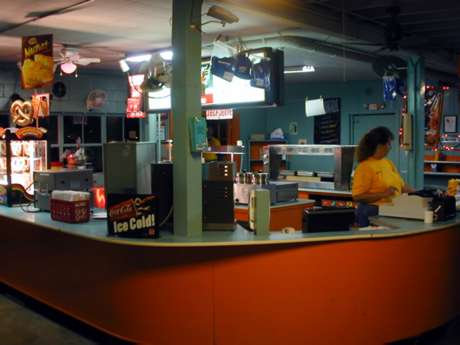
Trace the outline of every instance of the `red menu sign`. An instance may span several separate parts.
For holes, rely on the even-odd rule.
[[[232,119],[233,117],[233,109],[210,109],[206,110],[206,119],[209,120],[217,120]]]
[[[28,36],[22,38],[22,44],[21,73],[21,83],[23,89],[30,89],[39,88],[52,83],[54,78],[53,46],[53,35],[41,35],[39,36]]]
[[[142,102],[142,98],[137,98],[131,97],[127,99],[126,113],[126,117],[129,118],[145,118],[145,114],[142,110],[142,106],[143,106]]]
[[[127,118],[145,118],[146,116],[143,110],[143,96],[141,86],[144,80],[144,75],[141,74],[137,75],[132,75],[128,76],[128,80],[130,88],[130,96],[127,100],[126,114]]]

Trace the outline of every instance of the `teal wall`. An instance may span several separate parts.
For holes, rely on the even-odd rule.
[[[55,81],[61,81],[67,86],[67,95],[59,99],[54,97],[51,102],[51,112],[86,112],[86,99],[90,91],[96,89],[100,89],[106,92],[107,96],[107,100],[105,106],[97,111],[101,113],[108,113],[121,114],[125,112],[125,107],[128,87],[126,75],[119,71],[114,71],[87,69],[80,67],[78,73],[78,79],[70,75],[61,76],[56,71]],[[8,64],[4,64],[0,66],[0,110],[4,112],[8,110],[9,101],[10,97],[13,93],[17,93],[26,99],[30,97],[32,91],[21,89],[19,70],[15,65]],[[50,92],[50,86],[36,91]]]
[[[349,82],[323,83],[312,83],[286,84],[286,97],[285,106],[279,108],[269,109],[267,112],[267,129],[270,131],[278,127],[282,128],[287,135],[288,142],[295,145],[300,138],[306,138],[308,144],[314,144],[313,140],[314,118],[305,116],[305,98],[314,99],[321,97],[339,97],[341,100],[341,144],[350,144],[349,122],[351,114],[384,113],[391,113],[400,108],[398,102],[387,102],[385,108],[380,111],[369,111],[364,108],[364,104],[371,103],[383,103],[382,85],[380,81],[353,81]],[[289,135],[288,130],[289,122],[297,122],[298,126],[298,135]]]
[[[307,139],[307,143],[313,144],[314,119],[305,117],[305,98],[314,99],[321,97],[339,97],[341,101],[341,144],[350,144],[350,114],[374,114],[399,112],[400,105],[398,101],[385,103],[385,109],[378,111],[367,111],[363,105],[370,103],[383,103],[382,83],[378,81],[349,81],[351,82],[307,83],[285,83],[285,100],[284,105],[279,107],[247,110],[241,110],[241,138],[247,143],[252,132],[263,132],[267,135],[276,128],[281,128],[290,144],[297,144],[299,139]],[[298,135],[289,134],[289,122],[296,122],[298,127]],[[330,163],[317,159],[315,164],[319,164],[319,169],[328,170]],[[303,168],[309,170],[308,166]]]

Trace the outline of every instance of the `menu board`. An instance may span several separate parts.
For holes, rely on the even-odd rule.
[[[324,107],[326,111],[326,115],[316,116],[314,119],[314,144],[340,144],[340,121],[341,117],[340,104],[340,98],[330,98],[325,100],[324,101]]]
[[[22,89],[30,89],[39,88],[51,84],[54,78],[53,45],[53,35],[40,35],[38,36],[32,36],[22,37],[21,77]]]

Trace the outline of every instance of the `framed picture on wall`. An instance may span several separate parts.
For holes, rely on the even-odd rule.
[[[454,116],[444,116],[444,132],[447,133],[456,133],[457,131],[457,116],[453,115]]]

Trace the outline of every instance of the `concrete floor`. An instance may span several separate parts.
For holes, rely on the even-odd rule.
[[[38,303],[0,284],[0,345],[83,345],[106,344],[114,345],[127,343],[104,334]],[[460,345],[460,316],[446,325],[417,337],[392,343],[392,345]]]
[[[92,345],[97,343],[78,334],[54,322],[43,316],[28,309],[16,301],[2,295],[0,295],[0,334],[1,344],[10,345],[47,345],[56,344],[79,345]]]
[[[128,344],[98,331],[84,324],[55,311],[16,292],[0,284],[0,345],[83,345],[106,344],[116,345],[121,344]]]

